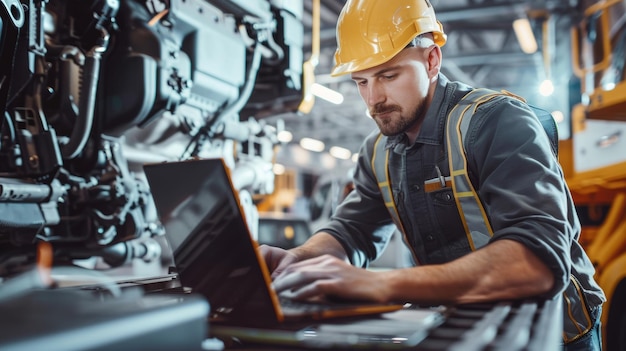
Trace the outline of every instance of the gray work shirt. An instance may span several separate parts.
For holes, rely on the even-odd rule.
[[[485,208],[494,232],[490,240],[510,239],[522,243],[534,252],[554,274],[556,283],[549,295],[553,296],[564,289],[570,282],[570,273],[580,282],[590,308],[601,305],[605,298],[602,291],[593,279],[594,268],[577,241],[580,234],[580,226],[571,196],[558,161],[552,152],[549,140],[539,121],[528,106],[517,99],[504,97],[479,108],[473,116],[465,141],[470,178]],[[406,234],[406,239],[418,264],[432,264],[448,262],[471,252],[451,187],[429,190],[424,187],[425,181],[438,178],[438,169],[446,176],[450,175],[445,144],[445,124],[448,113],[471,88],[461,83],[450,81],[440,73],[433,99],[415,142],[409,145],[405,134],[388,138],[386,147],[391,148],[389,159],[389,173],[393,194]],[[341,242],[353,265],[365,267],[381,253],[388,243],[395,229],[394,225],[382,198],[371,164],[374,143],[379,133],[376,129],[363,143],[354,175],[355,188],[337,209],[328,224],[318,231],[326,231]]]

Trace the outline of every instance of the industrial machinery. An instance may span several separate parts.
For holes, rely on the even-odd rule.
[[[603,328],[603,339],[607,350],[626,350],[626,249],[626,153],[626,76],[626,1],[620,0],[604,1],[583,1],[583,12],[572,30],[572,61],[575,73],[580,83],[580,94],[575,90],[572,95],[582,97],[572,110],[572,138],[561,142],[560,159],[583,225],[581,241],[595,266],[597,280],[607,295],[608,301],[604,306],[602,318]]]
[[[158,238],[164,233],[157,220],[150,192],[141,172],[144,163],[193,158],[220,157],[225,159],[249,217],[254,219],[252,195],[272,193],[274,185],[272,165],[280,124],[270,125],[259,118],[295,111],[302,100],[303,29],[301,19],[303,8],[302,1],[232,0],[0,0],[0,104],[3,114],[0,124],[0,278],[6,280],[32,268],[34,263],[54,261],[55,266],[96,257],[110,267],[119,267],[134,259],[155,260],[161,255]],[[46,261],[41,259],[42,252],[48,252]]]

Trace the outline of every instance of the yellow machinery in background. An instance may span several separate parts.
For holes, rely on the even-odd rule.
[[[610,351],[626,350],[626,105],[626,0],[592,2],[585,7],[584,14],[572,29],[572,60],[574,72],[580,81],[582,100],[572,108],[572,138],[560,142],[560,159],[581,218],[583,229],[581,241],[596,268],[596,278],[607,295],[608,301],[604,306],[602,318],[604,348]]]
[[[274,184],[274,192],[270,194],[258,195],[254,196],[254,200],[259,212],[266,212],[283,213],[286,209],[290,209],[294,207],[296,199],[301,196],[301,192],[298,188],[297,181],[297,173],[293,170],[285,170],[284,173],[275,175]]]

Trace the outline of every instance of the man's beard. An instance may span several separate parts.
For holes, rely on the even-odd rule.
[[[408,114],[408,116],[402,113],[401,107],[396,105],[376,105],[370,112],[378,127],[381,133],[386,136],[395,136],[405,132],[414,126],[422,123],[425,116],[426,108],[426,100],[424,99],[419,104],[412,113]],[[389,112],[397,112],[401,113],[399,119],[388,119],[380,120],[376,115]]]

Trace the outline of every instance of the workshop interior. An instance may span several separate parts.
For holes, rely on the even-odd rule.
[[[237,271],[259,290],[252,297],[271,306],[257,313],[272,313],[272,295],[266,296],[267,274],[256,260],[255,247],[262,243],[290,249],[306,241],[345,197],[361,143],[376,127],[349,76],[330,77],[336,44],[336,23],[345,0],[0,0],[0,105],[4,111],[0,124],[0,321],[0,350],[184,350],[261,349],[300,349],[549,350],[561,338],[559,301],[507,301],[489,305],[453,306],[418,306],[384,313],[385,322],[367,319],[308,323],[282,330],[257,325],[235,328],[208,320],[215,311],[212,300],[226,298],[211,290],[225,278],[214,272],[227,264],[247,261],[251,271]],[[552,113],[559,130],[558,157],[582,224],[580,242],[596,268],[595,277],[607,296],[601,320],[604,349],[613,351],[626,349],[626,0],[430,0],[447,35],[442,70],[446,77],[476,86],[512,92]],[[173,241],[167,232],[194,231],[192,223],[210,220],[216,234],[192,245],[204,251],[183,256],[197,267],[176,268],[173,251],[182,243]],[[400,268],[409,264],[403,241],[396,237],[370,269]],[[193,172],[207,177],[185,181],[187,166],[160,173],[163,165],[199,162]],[[207,248],[222,239],[237,247],[237,256]],[[196,277],[206,295],[181,284],[179,273]],[[196,214],[183,223],[168,221],[173,212],[189,208]],[[159,207],[158,191],[188,192],[187,200],[166,195]],[[232,297],[247,289],[234,287]]]

